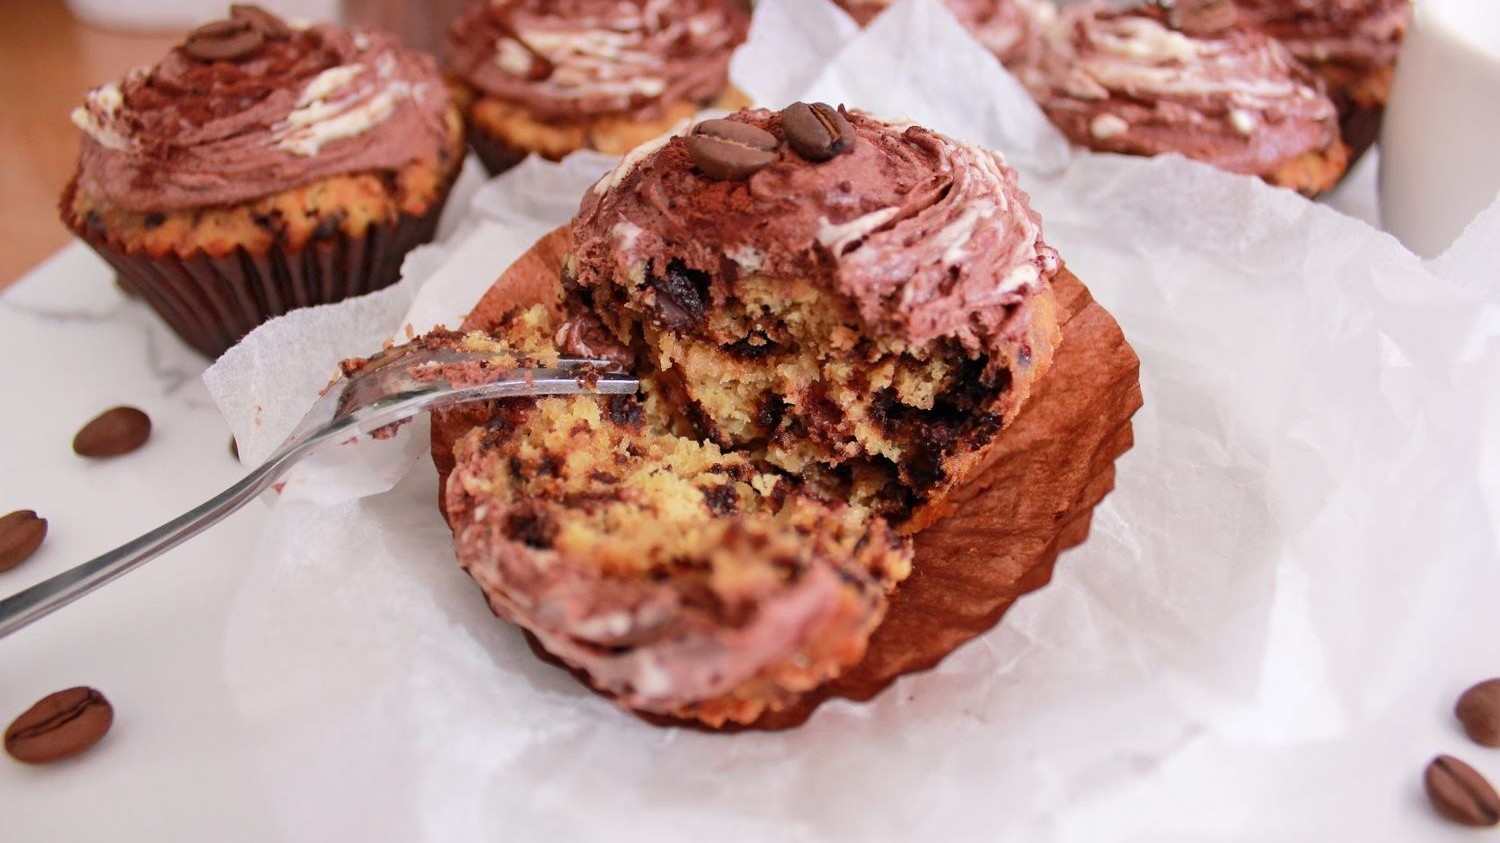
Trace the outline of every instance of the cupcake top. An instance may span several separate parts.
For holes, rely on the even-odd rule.
[[[1412,11],[1411,0],[1235,0],[1243,20],[1279,40],[1300,60],[1310,63],[1336,62],[1357,67],[1379,68],[1395,64]]]
[[[992,53],[1005,64],[1022,58],[1037,39],[1039,26],[1055,17],[1056,11],[1049,0],[944,0],[945,4],[960,22]],[[893,4],[894,0],[837,0],[859,23],[864,26]]]
[[[521,105],[542,120],[573,121],[628,111],[649,115],[681,101],[707,102],[725,89],[731,53],[747,34],[749,17],[729,0],[489,0],[471,5],[452,23],[448,43],[449,64],[456,73],[484,94]]]
[[[135,69],[119,82],[94,89],[71,117],[85,133],[79,157],[78,188],[131,212],[165,212],[251,200],[334,175],[370,171],[395,171],[419,160],[436,160],[449,135],[444,118],[449,98],[432,59],[403,49],[392,35],[322,25],[296,29],[255,7],[235,6],[232,19],[201,26],[154,67]]]
[[[1075,142],[1099,150],[1149,155],[1177,152],[1233,172],[1262,175],[1300,154],[1327,149],[1338,137],[1336,107],[1321,91],[1317,78],[1268,35],[1242,25],[1228,0],[1178,0],[1170,10],[1155,5],[1113,10],[1096,4],[1067,7],[1047,34],[1037,61],[1022,72],[1023,79],[1056,125]]]
[[[731,284],[742,275],[810,279],[855,302],[869,332],[920,346],[941,338],[955,338],[971,351],[995,351],[1009,344],[1024,330],[1016,307],[1047,284],[1061,266],[1057,254],[1042,239],[1040,220],[1000,154],[906,123],[815,105],[797,104],[780,113],[753,109],[697,126],[693,134],[654,141],[634,151],[586,195],[573,226],[575,274],[584,287],[641,265],[661,271],[673,260]]]

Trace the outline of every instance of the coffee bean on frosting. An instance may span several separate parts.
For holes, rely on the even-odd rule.
[[[801,157],[813,162],[823,162],[853,149],[856,138],[853,127],[841,112],[822,102],[810,104],[799,102],[785,108],[781,113],[782,128],[788,143]]]
[[[93,746],[108,732],[113,720],[112,706],[99,691],[88,687],[75,687],[47,695],[14,720],[3,735],[6,752],[19,761],[32,764],[42,764],[76,755]]]
[[[151,419],[142,411],[134,407],[122,406],[107,410],[80,429],[73,440],[73,449],[78,455],[93,458],[113,457],[129,453],[141,447],[151,435]]]
[[[0,572],[11,570],[27,560],[40,547],[47,533],[48,522],[30,510],[20,510],[0,517]]]
[[[1429,764],[1424,774],[1424,786],[1434,809],[1442,816],[1454,822],[1470,826],[1482,827],[1500,825],[1500,796],[1483,776],[1463,761],[1447,755],[1440,755]]]
[[[1500,678],[1481,682],[1468,689],[1459,699],[1455,708],[1455,714],[1470,739],[1483,746],[1500,749]]]
[[[281,18],[257,5],[251,4],[230,4],[230,20],[243,21],[267,39],[278,40],[290,38],[293,33],[292,28]]]
[[[755,126],[737,121],[725,119],[715,119],[699,123],[685,140],[687,149],[696,167],[708,177],[719,180],[744,180],[777,160],[778,141],[775,136]]]
[[[1167,5],[1169,25],[1187,35],[1195,37],[1208,37],[1221,33],[1234,27],[1238,21],[1238,12],[1233,0],[1177,0]]]
[[[189,57],[202,61],[236,61],[250,57],[258,51],[266,39],[262,32],[243,19],[233,19],[212,22],[201,26],[189,33],[182,49]]]

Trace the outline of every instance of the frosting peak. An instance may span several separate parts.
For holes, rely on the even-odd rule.
[[[1297,155],[1326,149],[1338,140],[1336,110],[1313,75],[1276,42],[1261,32],[1237,24],[1212,34],[1192,36],[1171,28],[1161,7],[1149,6],[1118,10],[1088,4],[1066,8],[1047,33],[1038,60],[1023,70],[1022,78],[1054,123],[1075,142],[1101,150],[1148,155],[1177,152],[1233,172],[1264,175]]]
[[[80,188],[132,212],[163,212],[246,201],[334,175],[357,172],[398,170],[417,160],[436,160],[449,135],[444,120],[449,98],[432,60],[403,49],[392,35],[314,25],[274,40],[268,39],[253,54],[230,61],[197,59],[181,46],[154,67],[134,70],[121,81],[92,90],[72,118],[86,133],[80,153]]]
[[[566,120],[636,110],[649,114],[681,101],[708,101],[725,88],[730,55],[748,31],[748,16],[728,0],[482,0],[469,6],[453,23],[448,40],[449,63],[456,72],[485,94],[523,105],[543,119]]]
[[[1299,60],[1314,64],[1335,62],[1361,68],[1387,67],[1395,63],[1412,11],[1411,0],[1234,0],[1243,18],[1283,43]]]
[[[696,171],[683,137],[647,146],[628,157],[586,195],[573,229],[579,283],[588,286],[600,275],[644,264],[660,273],[671,261],[731,282],[741,275],[819,279],[855,302],[870,330],[921,346],[941,338],[955,338],[971,351],[994,351],[1010,338],[1013,307],[1042,288],[1059,269],[1058,255],[1041,239],[1040,220],[1017,185],[1015,175],[998,154],[915,126],[849,111],[856,140],[851,150],[822,163],[809,162],[782,143],[775,161],[742,181],[715,181]],[[742,111],[731,117],[784,138],[780,116],[768,111]]]
[[[1039,28],[1055,16],[1055,10],[1050,0],[942,0],[954,15],[986,49],[1007,64],[1024,58],[1034,46]],[[862,25],[866,25],[875,17],[893,4],[894,0],[837,0]]]

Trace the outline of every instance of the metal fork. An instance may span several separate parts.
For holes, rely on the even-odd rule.
[[[472,383],[469,375],[459,387],[442,376],[442,366],[495,360],[493,354],[401,345],[373,357],[358,372],[333,382],[292,434],[272,456],[238,482],[196,508],[122,546],[0,601],[0,639],[84,596],[216,524],[271,487],[291,466],[318,448],[388,427],[425,411],[488,399],[550,395],[636,393],[639,383],[633,376],[606,373],[614,364],[604,360],[562,359],[556,367],[544,369],[493,368],[492,372],[470,366],[467,373],[482,372],[482,382]]]

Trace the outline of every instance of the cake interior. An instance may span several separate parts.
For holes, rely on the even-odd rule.
[[[852,502],[898,524],[953,480],[952,457],[981,449],[1003,427],[999,404],[1011,381],[1009,367],[948,338],[914,348],[898,338],[867,329],[854,301],[806,280],[744,275],[727,282],[674,261],[638,266],[596,287],[566,284],[579,306],[592,310],[635,354],[650,416],[680,435],[708,441],[785,473],[824,497]]]

